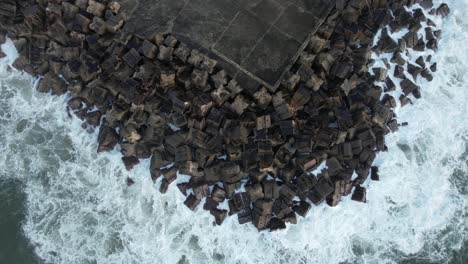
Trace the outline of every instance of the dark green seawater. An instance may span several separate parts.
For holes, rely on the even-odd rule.
[[[41,264],[45,263],[34,253],[34,247],[25,236],[22,229],[22,224],[25,219],[26,194],[22,191],[23,185],[20,181],[11,179],[7,180],[3,179],[0,180],[0,264]],[[449,264],[464,264],[468,263],[468,241],[465,241],[464,246],[459,250],[452,252]],[[434,264],[439,263],[424,259],[424,256],[400,256],[407,259],[397,262],[401,264]]]
[[[5,177],[0,177],[0,263],[5,264],[39,264],[43,262],[35,255],[33,246],[25,236],[22,229],[22,224],[25,220],[26,194],[22,191],[23,185],[19,180],[12,179],[8,179]]]

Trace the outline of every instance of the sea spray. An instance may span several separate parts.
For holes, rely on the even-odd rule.
[[[466,224],[468,127],[468,77],[465,72],[468,67],[468,25],[464,17],[468,12],[465,1],[448,1],[453,13],[443,24],[444,36],[434,57],[439,69],[433,82],[418,81],[422,88],[423,98],[414,102],[413,106],[398,110],[399,121],[408,121],[410,125],[387,137],[388,152],[381,154],[376,161],[380,168],[381,182],[372,184],[368,191],[369,202],[363,205],[344,200],[336,209],[323,205],[313,208],[308,216],[296,225],[275,233],[258,233],[254,227],[237,225],[235,218],[230,218],[220,227],[211,225],[212,219],[208,212],[199,209],[194,215],[183,203],[184,197],[173,187],[164,195],[160,194],[150,178],[148,161],[143,162],[130,172],[125,171],[117,149],[113,153],[97,154],[96,132],[90,134],[80,128],[81,122],[76,118],[69,118],[65,110],[67,98],[39,94],[32,88],[34,81],[28,76],[8,71],[6,65],[2,65],[0,75],[0,152],[0,176],[21,179],[25,184],[28,216],[23,229],[36,247],[36,253],[48,263],[314,263],[397,263],[409,257],[429,263],[447,263],[453,250],[457,250],[468,237]],[[126,176],[135,179],[136,183],[128,188],[125,183]]]

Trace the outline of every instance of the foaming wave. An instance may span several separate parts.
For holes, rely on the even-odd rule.
[[[194,213],[183,204],[184,198],[173,184],[164,196],[157,191],[159,183],[153,184],[148,171],[149,161],[144,161],[129,173],[125,170],[117,150],[97,155],[96,132],[88,133],[82,129],[80,119],[68,117],[65,111],[66,96],[56,97],[37,93],[31,88],[35,81],[28,76],[8,71],[4,60],[0,70],[0,151],[6,155],[0,155],[0,176],[22,178],[28,198],[28,217],[23,229],[35,246],[37,254],[48,263],[281,263],[396,263],[411,257],[435,263],[448,262],[452,250],[457,250],[468,237],[466,224],[468,165],[466,161],[468,148],[468,77],[465,72],[468,67],[468,25],[464,17],[468,11],[463,1],[449,1],[453,13],[443,24],[443,39],[439,44],[440,50],[434,57],[440,67],[432,83],[420,80],[423,98],[414,102],[413,106],[396,110],[400,121],[409,121],[410,125],[387,137],[388,152],[380,154],[376,161],[380,167],[381,181],[372,183],[368,191],[368,203],[362,204],[349,201],[349,197],[334,208],[323,205],[313,208],[307,217],[279,232],[259,232],[251,225],[239,226],[235,217],[228,218],[222,226],[214,226],[210,214],[200,209]],[[124,182],[128,176],[137,183],[128,188]],[[8,52],[10,64],[15,52]],[[435,23],[443,23],[440,19],[434,18]]]

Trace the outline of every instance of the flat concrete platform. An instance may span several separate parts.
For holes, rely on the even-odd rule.
[[[334,1],[326,0],[121,0],[124,9],[130,17],[125,26],[125,30],[145,37],[151,37],[157,33],[171,33],[190,46],[205,52],[216,58],[232,77],[236,78],[242,83],[256,85],[261,84],[272,88],[278,86],[282,76],[292,65],[308,42],[310,36],[315,33],[334,6]]]

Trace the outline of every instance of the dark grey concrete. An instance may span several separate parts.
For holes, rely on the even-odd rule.
[[[289,69],[312,34],[314,34],[327,16],[333,6],[330,0],[158,0],[121,0],[125,11],[129,14],[130,18],[125,27],[126,30],[146,37],[150,37],[157,33],[171,33],[194,48],[200,49],[214,57],[222,60],[222,64],[231,76],[249,83],[256,82],[271,87],[275,87],[279,84],[282,74]]]
[[[219,53],[225,56],[234,62],[239,65],[249,56],[251,51],[259,41],[268,30],[270,26],[259,18],[246,10],[241,10],[226,29],[218,41],[214,44],[213,49]]]
[[[301,45],[302,44],[281,32],[275,28],[271,28],[257,44],[248,58],[242,62],[241,66],[252,74],[265,81],[272,86],[275,86],[276,82],[291,61],[290,60],[297,52]]]

